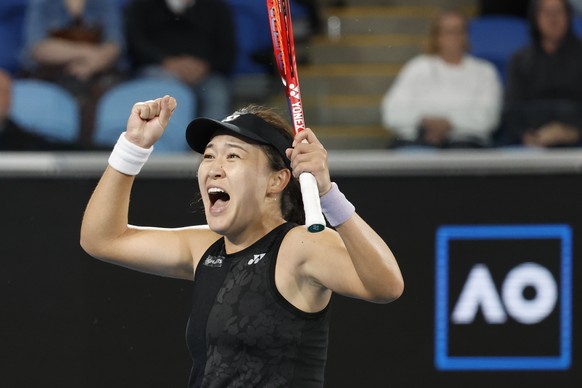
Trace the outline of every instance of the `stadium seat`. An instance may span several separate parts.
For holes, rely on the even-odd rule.
[[[237,46],[237,56],[233,70],[233,75],[250,74],[263,74],[269,72],[269,67],[265,64],[255,60],[256,56],[272,50],[272,46],[266,6],[264,2],[251,1],[245,0],[227,0],[232,12],[235,26]]]
[[[56,84],[45,81],[33,79],[15,79],[12,84],[12,100],[10,117],[30,131],[51,139],[68,142],[76,142],[79,134],[80,120],[80,109],[75,97],[62,87]]]
[[[582,16],[578,16],[573,19],[573,30],[576,35],[581,39],[582,39]]]
[[[24,25],[24,21],[28,0],[2,0],[0,3],[0,67],[14,75],[20,68],[20,63],[19,58],[24,42],[23,31]]]
[[[499,72],[501,79],[505,81],[506,75],[506,66],[511,57],[514,52],[528,43],[530,39],[527,22],[524,18],[498,15],[500,16],[482,16],[472,19],[469,24],[468,30],[470,45],[470,53],[476,56],[490,61],[495,65]]]
[[[237,58],[233,71],[233,75],[262,74],[269,73],[273,70],[268,64],[273,61],[270,57],[272,54],[272,44],[266,3],[262,1],[236,0],[226,0],[231,9],[234,20],[237,44]],[[307,17],[307,13],[305,8],[302,4],[291,2],[291,12],[295,23]]]
[[[189,150],[185,137],[185,130],[190,121],[195,117],[196,111],[195,107],[196,101],[195,95],[190,88],[179,82],[166,79],[138,78],[118,85],[110,89],[102,96],[97,104],[94,137],[94,143],[99,146],[113,146],[126,127],[128,117],[131,111],[132,106],[137,102],[153,99],[166,95],[170,95],[176,99],[178,104],[165,132],[155,146],[156,153],[161,153],[183,152]]]

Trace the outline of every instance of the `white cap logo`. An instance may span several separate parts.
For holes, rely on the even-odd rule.
[[[240,116],[240,114],[236,113],[235,113],[231,115],[222,120],[224,122],[229,122],[234,120]]]

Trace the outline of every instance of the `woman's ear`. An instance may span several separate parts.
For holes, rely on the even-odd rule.
[[[289,182],[291,178],[291,173],[289,169],[282,169],[271,173],[271,176],[269,184],[269,193],[274,194],[281,193],[285,189]]]

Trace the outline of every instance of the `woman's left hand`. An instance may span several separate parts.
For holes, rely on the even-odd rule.
[[[298,133],[295,137],[293,143],[293,147],[286,150],[287,157],[290,158],[293,175],[298,178],[301,173],[306,172],[313,174],[316,179],[320,196],[328,192],[331,188],[331,182],[327,159],[327,151],[315,135],[311,129],[307,128]]]
[[[525,145],[541,147],[549,147],[561,145],[574,145],[580,142],[580,132],[576,127],[555,121],[542,126],[536,130],[527,132],[523,137],[523,142]]]

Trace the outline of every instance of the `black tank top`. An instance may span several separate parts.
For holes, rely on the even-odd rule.
[[[249,247],[239,252],[227,255],[224,250],[224,238],[218,240],[206,252],[196,268],[193,296],[193,306],[187,327],[187,343],[193,362],[189,387],[222,388],[282,387],[313,388],[323,388],[324,370],[327,354],[329,322],[327,306],[322,312],[308,313],[300,310],[292,305],[280,294],[275,285],[275,266],[280,245],[286,233],[297,225],[286,223],[276,228]]]

